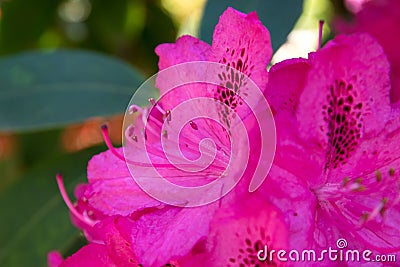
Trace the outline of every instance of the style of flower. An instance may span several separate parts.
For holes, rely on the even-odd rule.
[[[264,195],[280,208],[285,215],[289,225],[290,249],[325,249],[330,246],[335,247],[336,241],[341,238],[346,239],[350,249],[368,249],[376,253],[400,253],[400,231],[397,226],[400,221],[399,193],[400,161],[400,124],[399,113],[390,102],[390,91],[389,64],[381,46],[368,34],[355,34],[348,36],[339,35],[323,48],[309,55],[309,59],[294,59],[285,61],[272,67],[270,73],[270,81],[266,93],[275,115],[278,140],[275,161],[267,183],[263,184]],[[337,263],[331,262],[325,264],[332,265]]]

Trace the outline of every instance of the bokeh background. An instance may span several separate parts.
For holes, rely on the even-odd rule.
[[[275,53],[273,63],[287,58],[303,56],[316,49],[318,34],[318,20],[325,19],[324,40],[329,39],[332,33],[330,23],[335,15],[350,16],[342,1],[320,0],[249,0],[245,1],[209,0],[117,0],[113,1],[95,0],[7,0],[0,2],[0,266],[46,266],[46,253],[54,249],[59,250],[65,255],[70,255],[86,242],[80,232],[74,228],[70,221],[68,211],[59,194],[54,175],[59,172],[63,174],[67,189],[73,200],[73,186],[85,181],[87,161],[95,154],[106,149],[101,137],[100,124],[108,123],[113,142],[118,146],[121,142],[121,130],[123,114],[132,95],[140,84],[148,77],[157,72],[157,58],[153,49],[160,43],[173,42],[182,34],[191,34],[211,43],[213,29],[222,11],[229,5],[244,12],[257,10],[259,17],[270,30]],[[149,97],[156,97],[158,92],[149,92]],[[137,105],[146,105],[145,99]]]

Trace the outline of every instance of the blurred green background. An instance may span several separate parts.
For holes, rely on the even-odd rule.
[[[99,130],[102,123],[108,122],[112,140],[117,145],[121,143],[122,116],[133,93],[145,78],[157,72],[157,58],[153,50],[159,43],[174,42],[181,34],[191,34],[211,43],[213,29],[222,11],[230,5],[244,12],[257,10],[259,17],[270,30],[274,49],[280,48],[274,57],[273,63],[291,57],[305,56],[316,48],[318,19],[330,21],[334,12],[342,12],[343,5],[340,1],[318,0],[268,0],[232,1],[224,0],[122,0],[111,1],[89,0],[8,0],[0,2],[0,266],[46,266],[46,256],[49,250],[60,250],[63,255],[72,255],[85,241],[80,232],[72,226],[67,209],[58,192],[54,175],[59,172],[63,174],[67,189],[72,199],[74,185],[85,181],[87,161],[95,154],[106,149]],[[328,23],[324,31],[324,37],[329,39],[330,29]],[[149,97],[156,96],[158,92],[149,92]],[[147,99],[143,100],[139,105],[145,105]]]

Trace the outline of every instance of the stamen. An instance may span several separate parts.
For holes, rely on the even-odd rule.
[[[346,190],[355,191],[362,192],[360,191],[365,191],[365,189],[366,189],[364,185],[362,185],[362,181],[361,178],[359,178],[355,179],[350,185],[350,180],[347,176],[344,180],[344,188],[345,186]]]
[[[137,143],[138,141],[138,139],[135,133],[134,134],[135,126],[131,125],[129,125],[125,131],[125,136],[126,140],[131,141],[131,140]]]
[[[148,100],[151,105],[154,106],[156,105],[156,102],[154,98],[149,98],[149,100]]]
[[[383,198],[379,204],[374,209],[371,213],[368,218],[368,220],[370,220],[374,218],[379,214],[383,217],[386,210],[386,207],[388,200],[387,198]]]
[[[86,224],[91,227],[93,227],[95,223],[95,222],[83,216],[83,215],[78,212],[70,200],[66,192],[65,187],[63,183],[63,179],[61,174],[57,174],[56,177],[57,183],[62,197],[65,203],[69,209],[72,214],[82,222]]]
[[[168,138],[168,134],[166,130],[163,130],[162,132],[162,136],[166,138]]]
[[[361,222],[364,223],[368,220],[369,216],[370,215],[366,212],[364,212],[361,217]]]
[[[382,200],[382,207],[379,212],[382,217],[383,217],[386,210],[386,207],[388,200],[389,199],[385,198]]]
[[[171,121],[171,111],[169,110],[167,110],[164,115],[164,121],[166,118],[167,122],[169,122]]]
[[[322,20],[320,20],[319,23],[318,43],[317,50],[321,48],[322,43],[322,39],[323,31],[324,21]]]
[[[365,189],[365,186],[358,183],[353,183],[353,184],[349,186],[349,189],[352,191],[356,191],[360,192],[365,191],[366,187]]]
[[[130,136],[134,135],[135,126],[133,125],[129,125],[126,130],[128,135]]]
[[[390,176],[394,176],[395,172],[394,168],[390,168],[389,170],[389,174]]]
[[[195,130],[198,130],[198,128],[197,124],[192,121],[189,122],[189,123],[191,127]]]
[[[376,181],[379,182],[382,180],[382,173],[378,170],[377,169],[375,173],[376,177]]]
[[[136,105],[131,105],[128,109],[129,114],[133,114],[139,111],[141,114],[143,111],[144,110],[140,107]]]

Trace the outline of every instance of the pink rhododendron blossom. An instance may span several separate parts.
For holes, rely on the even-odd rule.
[[[143,108],[133,105],[128,110],[137,117],[124,126],[124,148],[113,148],[106,127],[101,128],[109,150],[93,157],[88,164],[88,184],[78,185],[75,191],[76,203],[72,204],[67,195],[60,174],[57,178],[61,194],[70,210],[73,223],[85,233],[89,243],[64,261],[57,251],[48,254],[48,266],[135,266],[139,267],[180,266],[356,266],[365,262],[318,261],[284,262],[270,254],[272,250],[314,250],[318,253],[329,247],[335,248],[338,240],[346,239],[348,249],[368,249],[375,253],[392,253],[400,256],[400,193],[400,101],[396,102],[397,92],[390,75],[390,65],[381,45],[368,34],[340,35],[306,59],[292,59],[274,65],[268,74],[266,68],[272,53],[268,30],[259,21],[255,12],[245,15],[229,7],[222,15],[214,33],[212,46],[191,36],[183,36],[173,44],[162,44],[156,48],[160,72],[154,81],[161,94],[160,100],[149,99],[150,106]],[[276,122],[277,149],[273,165],[266,181],[253,193],[265,176],[254,179],[259,173],[268,172],[270,166],[266,159],[259,164],[264,152],[275,148],[275,139],[269,143],[264,140],[259,115],[271,120],[268,104],[260,100],[251,83],[268,99]],[[204,73],[203,64],[190,65],[194,62],[206,62],[216,83],[175,83]],[[180,189],[202,188],[213,183],[217,185],[200,194],[181,193]],[[195,103],[190,108],[179,110],[181,103]],[[176,185],[171,191],[161,180]],[[216,63],[220,63],[217,73],[211,70]],[[272,122],[270,130],[275,138],[275,126]],[[233,190],[224,186],[234,184]],[[200,118],[203,113],[211,117]]]
[[[257,137],[256,121],[251,114],[253,107],[246,106],[246,100],[257,102],[256,90],[260,91],[258,97],[262,97],[261,91],[265,89],[268,78],[266,67],[272,55],[268,31],[260,22],[255,13],[245,15],[228,8],[221,17],[215,30],[212,47],[194,37],[186,36],[179,38],[175,44],[164,44],[157,47],[156,52],[160,58],[160,72],[155,82],[162,93],[159,102],[154,102],[150,110],[132,107],[141,113],[144,123],[137,122],[127,127],[126,141],[123,152],[128,160],[128,165],[136,181],[141,180],[145,185],[147,181],[157,181],[158,175],[181,186],[200,186],[215,181],[223,185],[213,191],[218,194],[210,202],[229,192],[230,187],[226,185],[227,181],[236,181],[243,177],[249,181],[252,173],[257,167],[257,160],[249,161],[248,154],[256,155],[260,153],[260,144]],[[190,75],[194,76],[201,71],[189,64],[181,64],[200,60],[210,62],[208,70],[213,74],[218,86],[204,83],[181,84],[170,81],[180,81]],[[174,201],[180,198],[176,205],[197,206],[200,201],[203,205],[212,194],[192,194],[188,197],[180,189],[176,195],[172,189],[166,188],[167,192],[163,195],[171,195]],[[196,118],[183,126],[178,123],[184,121],[188,114]],[[237,122],[239,116],[244,125],[245,132],[239,131]],[[212,72],[213,62],[227,64],[218,67],[218,72]],[[191,107],[176,111],[175,108],[188,103],[193,103]],[[208,196],[206,200],[188,201],[189,198]],[[249,79],[244,76],[249,77],[258,88],[251,91]],[[165,186],[156,184],[154,191],[161,190]],[[198,118],[196,114],[205,114],[209,118]],[[222,175],[228,178],[216,180]],[[261,109],[267,109],[267,103]],[[268,131],[274,132],[273,126]],[[150,162],[143,162],[148,157]],[[267,110],[263,116],[268,117]],[[177,135],[180,141],[174,140]],[[161,192],[156,199],[160,199]],[[199,63],[195,66],[203,65]]]
[[[191,121],[182,129],[178,149],[172,151],[173,159],[182,155],[194,161],[205,151],[199,143],[205,138],[212,138],[217,152],[209,168],[193,170],[204,165],[192,163],[188,166],[192,172],[183,171],[171,164],[160,142],[160,137],[171,137],[171,132],[164,134],[159,124],[169,119],[177,120],[180,115],[169,110],[181,100],[189,100],[198,96],[206,96],[214,102],[220,101],[234,110],[242,111],[245,129],[250,131],[256,122],[248,108],[240,99],[255,97],[236,70],[251,78],[261,91],[265,90],[268,80],[267,65],[272,55],[272,51],[268,32],[258,19],[256,13],[243,14],[229,7],[222,15],[216,28],[211,46],[193,37],[185,36],[179,38],[175,44],[164,44],[157,47],[156,52],[160,58],[160,71],[180,63],[200,60],[225,64],[234,69],[224,68],[217,77],[219,86],[199,84],[186,85],[181,93],[172,92],[156,103],[152,99],[150,108],[131,107],[131,111],[139,115],[133,128],[127,130],[131,149],[128,153],[119,148],[111,147],[106,126],[102,129],[106,142],[110,149],[92,158],[88,166],[88,184],[79,186],[75,192],[77,199],[77,205],[72,205],[61,187],[62,194],[71,211],[73,222],[83,231],[91,243],[63,262],[66,267],[68,262],[78,263],[85,257],[93,257],[98,254],[99,265],[140,263],[144,266],[160,266],[168,262],[171,266],[193,254],[209,234],[224,243],[224,228],[229,219],[221,219],[221,223],[213,217],[224,207],[222,214],[226,214],[235,201],[243,201],[236,194],[232,194],[222,200],[198,207],[184,207],[185,203],[176,206],[168,205],[151,197],[138,186],[132,177],[132,173],[142,179],[155,179],[150,169],[155,168],[169,180],[185,186],[199,186],[217,180],[239,180],[242,175],[248,184],[257,164],[256,160],[247,163],[261,153],[259,130],[252,133],[245,133],[252,136],[249,147],[247,136],[238,136],[232,123],[235,119],[235,114],[221,109],[215,109],[224,127],[212,121],[198,119]],[[255,217],[241,206],[240,212],[237,216],[237,232],[241,225],[250,224],[248,228],[252,231],[247,239],[252,242],[278,240],[276,246],[284,246],[286,235],[279,237],[277,233],[284,233],[285,225],[272,205],[264,199],[252,208],[266,209]],[[241,145],[235,156],[235,164],[229,164],[231,150],[229,138],[234,139]],[[237,251],[248,246],[248,241],[231,236],[232,249]],[[157,83],[162,95],[165,91],[168,79],[159,76]],[[207,248],[223,249],[208,239]],[[143,160],[146,155],[151,158],[152,166]],[[208,110],[216,107],[202,105],[199,109]],[[262,228],[263,222],[268,223],[269,229]],[[116,226],[116,222],[123,222],[123,227]],[[135,146],[142,141],[146,147]],[[228,257],[227,252],[219,256]],[[245,197],[242,189],[240,196]],[[229,165],[231,171],[225,171]],[[258,107],[262,110],[269,107]],[[148,124],[146,129],[144,119]],[[186,111],[189,115],[191,110]]]
[[[400,127],[399,114],[390,103],[390,73],[389,64],[382,48],[372,37],[366,34],[356,34],[349,36],[338,36],[323,48],[309,55],[309,59],[289,60],[278,64],[271,69],[267,92],[276,120],[278,141],[274,165],[270,173],[269,183],[263,185],[266,197],[279,207],[286,216],[289,223],[290,248],[300,249],[313,249],[320,250],[335,246],[338,239],[343,238],[347,240],[349,249],[369,249],[376,253],[398,253],[400,249],[400,231],[398,227],[400,220],[399,193],[400,151]],[[335,265],[332,261],[326,265]]]
[[[400,100],[400,52],[398,48],[398,44],[396,38],[400,33],[400,1],[396,0],[370,0],[363,4],[360,11],[356,14],[353,22],[349,23],[345,22],[340,19],[337,19],[336,28],[338,32],[345,33],[363,32],[371,34],[382,46],[387,56],[391,66],[391,83],[392,81],[391,98],[392,102],[396,102]]]

